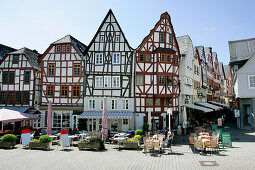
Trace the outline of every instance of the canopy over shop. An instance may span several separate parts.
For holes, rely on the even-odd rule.
[[[112,131],[121,131],[130,129],[131,123],[130,119],[134,118],[133,117],[133,113],[131,112],[107,112],[107,119],[109,119],[109,121],[107,123],[107,127],[109,127],[109,130]],[[103,112],[101,111],[96,111],[92,112],[88,111],[84,111],[80,116],[79,114],[78,119],[87,119],[87,124],[86,122],[87,130],[90,131],[95,131],[101,130],[102,126],[102,116]]]
[[[209,101],[210,104],[212,104],[223,107],[229,108],[229,106],[228,105],[217,102],[213,101]]]

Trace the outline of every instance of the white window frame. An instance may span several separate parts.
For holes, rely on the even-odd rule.
[[[120,64],[120,53],[113,53],[112,59],[112,63],[115,64]],[[116,61],[115,59],[116,57]]]
[[[255,85],[254,87],[251,87],[251,82],[250,81],[251,77],[254,77],[255,80],[255,75],[248,75],[248,85],[249,89],[255,89]]]
[[[95,53],[95,64],[98,65],[102,65],[103,63],[103,53]]]
[[[100,109],[103,110],[103,108],[104,100],[102,98],[100,101]]]
[[[107,88],[111,88],[111,83],[112,85],[111,80],[111,76],[104,76],[104,87]]]
[[[102,88],[103,86],[103,76],[95,76],[95,87],[98,88]]]
[[[129,108],[129,100],[125,99],[122,101],[122,109],[124,110],[128,110]]]
[[[129,124],[129,120],[127,119],[123,119],[122,121],[123,125],[128,125]]]
[[[119,42],[120,40],[120,36],[118,35],[116,35],[116,42]]]
[[[112,83],[112,87],[115,88],[120,88],[120,76],[113,76]]]
[[[142,75],[136,75],[136,82],[137,80],[136,85],[144,85],[144,76]]]
[[[88,109],[91,110],[95,110],[95,99],[89,99],[88,104]]]
[[[113,98],[111,105],[112,110],[117,110],[118,108],[118,103],[117,105],[118,100],[114,99]]]

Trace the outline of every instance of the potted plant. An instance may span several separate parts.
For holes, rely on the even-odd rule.
[[[0,148],[14,148],[16,144],[16,136],[12,134],[8,134],[4,135],[1,139],[0,144]]]
[[[30,149],[34,148],[49,149],[50,149],[50,148],[52,145],[52,137],[51,139],[48,135],[44,135],[40,137],[39,140],[35,139],[33,141],[29,142],[29,147]]]
[[[104,150],[105,148],[103,140],[100,137],[100,135],[93,133],[90,134],[90,133],[86,136],[90,136],[90,137],[84,140],[79,142],[78,145],[79,150],[86,149],[91,149]]]
[[[123,147],[127,149],[138,149],[139,145],[139,140],[138,142],[137,138],[133,138],[135,139],[128,139],[128,140],[123,142]]]

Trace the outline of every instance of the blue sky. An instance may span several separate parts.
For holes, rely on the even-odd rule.
[[[110,8],[112,9],[130,44],[133,48],[137,47],[159,19],[160,15],[166,11],[170,14],[173,26],[177,37],[184,35],[190,35],[194,45],[210,46],[217,52],[219,61],[221,61],[226,65],[229,61],[229,54],[228,41],[233,40],[251,38],[255,37],[255,14],[254,10],[255,4],[255,0],[159,0],[95,0],[91,1],[87,0],[45,0],[41,1],[27,0],[0,0],[0,43],[19,49],[23,47],[27,47],[31,49],[36,49],[42,54],[51,43],[63,37],[68,34],[70,34],[82,42],[88,45],[93,37],[102,21]]]

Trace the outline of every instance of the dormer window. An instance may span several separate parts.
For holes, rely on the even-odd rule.
[[[102,34],[100,37],[100,42],[104,42],[105,41],[104,37],[105,38]]]
[[[62,48],[62,52],[65,52],[65,45],[63,45]]]
[[[56,50],[57,53],[60,53],[61,51],[61,46],[59,45],[57,45]]]
[[[66,52],[70,52],[70,45],[66,45]]]
[[[119,36],[116,36],[116,42],[119,42]]]
[[[13,64],[18,64],[19,59],[19,55],[14,55],[13,58]]]

